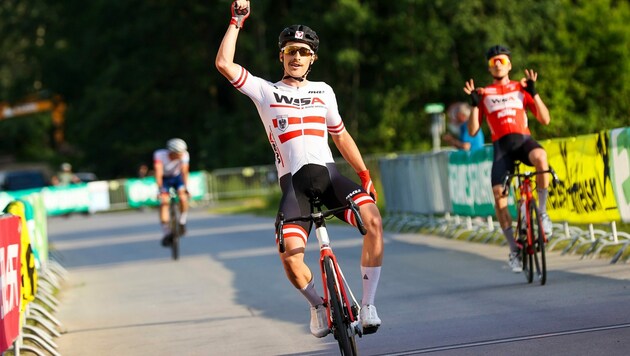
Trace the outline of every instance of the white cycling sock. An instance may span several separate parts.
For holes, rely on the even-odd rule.
[[[161,224],[164,235],[170,234],[171,231],[170,226],[168,223],[163,223]]]
[[[361,266],[361,270],[363,291],[362,301],[361,302],[362,306],[368,305],[373,305],[378,284],[381,270],[381,266],[375,267],[369,267]]]
[[[300,291],[305,297],[311,306],[316,306],[322,304],[323,302],[322,298],[319,296],[315,288],[315,286],[312,278],[311,281],[304,287],[298,290],[300,290]]]
[[[546,205],[548,193],[548,189],[543,188],[539,189],[537,188],[539,206],[538,207],[541,214],[546,213]]]
[[[189,212],[182,212],[180,216],[179,222],[181,225],[185,225],[187,221],[187,213]]]
[[[503,230],[503,233],[508,243],[511,252],[518,252],[519,249],[514,239],[514,231],[512,226],[509,227]]]

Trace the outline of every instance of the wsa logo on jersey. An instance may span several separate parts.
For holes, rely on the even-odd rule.
[[[296,98],[290,97],[283,95],[279,95],[278,93],[274,93],[276,103],[281,104],[286,104],[301,107],[318,104],[325,105],[324,101],[316,96],[311,98],[307,97],[302,97]]]

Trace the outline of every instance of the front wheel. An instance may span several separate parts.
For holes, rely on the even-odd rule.
[[[172,260],[179,260],[179,242],[181,234],[181,231],[179,223],[178,209],[177,204],[173,201],[171,201],[169,209],[170,209],[170,223],[172,238],[171,248],[172,256]]]
[[[536,206],[535,203],[532,203],[531,213],[532,229],[534,234],[532,234],[533,250],[533,256],[535,264],[536,276],[542,286],[546,283],[546,271],[545,240],[545,236],[542,223],[542,219]]]
[[[523,240],[522,255],[523,271],[525,275],[526,279],[528,283],[532,283],[534,274],[534,258],[535,252],[533,240],[534,240],[536,235],[535,233],[533,221],[535,215],[533,209],[535,209],[535,204],[529,203],[529,219],[526,223],[526,235],[524,241]]]
[[[337,276],[333,260],[329,257],[324,257],[324,266],[329,296],[330,311],[332,320],[334,337],[338,342],[341,354],[344,355],[358,355],[351,323],[347,314],[347,310],[344,305],[341,290],[343,286]]]

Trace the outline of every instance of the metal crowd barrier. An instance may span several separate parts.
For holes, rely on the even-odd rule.
[[[469,241],[479,241],[485,243],[506,244],[499,222],[493,220],[493,216],[462,216],[453,214],[450,207],[448,167],[448,156],[451,150],[413,155],[409,154],[384,157],[379,160],[380,172],[382,180],[383,192],[386,197],[386,207],[383,224],[386,231],[403,232],[419,231],[458,239],[464,237]],[[630,233],[617,231],[615,222],[610,222],[610,231],[595,228],[591,223],[586,230],[563,223],[553,223],[554,233],[548,244],[549,251],[562,246],[562,254],[581,254],[583,258],[599,257],[605,249],[616,249],[610,263],[629,261],[630,255],[623,257],[630,244]]]

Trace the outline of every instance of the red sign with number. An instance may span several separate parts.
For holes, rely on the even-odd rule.
[[[21,222],[19,217],[11,215],[0,216],[0,324],[0,353],[8,349],[19,334],[20,320],[21,282],[20,273],[21,269],[20,248],[21,244],[20,235]]]

